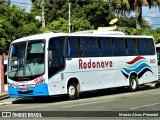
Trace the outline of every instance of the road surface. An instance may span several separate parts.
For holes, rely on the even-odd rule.
[[[88,117],[91,119],[90,117],[95,118],[112,117],[110,118],[111,119],[115,119],[120,116],[122,117],[118,118],[119,119],[126,119],[131,118],[130,114],[136,113],[136,117],[135,119],[146,119],[146,118],[145,118],[141,116],[137,117],[139,114],[140,115],[145,114],[145,112],[148,111],[146,114],[152,114],[152,118],[147,116],[147,120],[148,119],[160,119],[160,88],[150,88],[142,86],[140,90],[136,92],[127,92],[126,90],[118,89],[105,90],[96,92],[97,91],[90,93],[85,93],[80,96],[80,99],[71,101],[65,101],[64,102],[63,97],[53,97],[49,99],[45,98],[39,98],[38,100],[26,99],[22,99],[14,101],[14,104],[2,106],[0,106],[0,111],[19,112],[23,112],[27,111],[32,112],[42,112],[42,118],[43,116],[54,117],[70,117],[68,118],[76,117],[77,120],[79,116],[83,117]],[[123,118],[122,115],[126,115]],[[115,116],[117,117],[113,117],[111,116]],[[155,116],[158,115],[159,117]],[[48,112],[43,112],[46,111]]]

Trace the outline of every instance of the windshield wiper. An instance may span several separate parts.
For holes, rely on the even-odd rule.
[[[28,66],[29,70],[31,74],[32,77],[33,75],[33,74],[29,65]]]
[[[14,76],[15,77],[16,77],[19,71],[20,70],[16,70],[16,72]]]
[[[17,68],[15,75],[13,76],[16,77],[18,73],[19,73],[22,68],[23,68],[23,73],[24,71],[24,69],[25,67],[21,65],[22,66],[18,66],[18,70]]]

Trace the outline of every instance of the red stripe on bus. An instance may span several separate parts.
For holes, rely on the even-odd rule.
[[[146,59],[144,57],[140,56],[139,56],[135,58],[131,61],[126,63],[129,64],[133,64],[138,61],[142,59]]]

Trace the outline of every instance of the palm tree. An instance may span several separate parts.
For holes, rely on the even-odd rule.
[[[141,28],[142,14],[142,7],[143,5],[148,6],[149,6],[150,9],[152,5],[153,6],[160,6],[160,0],[104,0],[104,1],[109,3],[116,11],[117,12],[123,14],[127,12],[134,11],[135,11],[136,24],[136,28],[139,29]]]
[[[148,1],[149,1],[151,0],[146,1],[148,0],[134,0],[134,6],[136,21],[136,28],[139,29],[141,28],[142,18],[142,5],[147,5],[151,6],[151,2],[150,5]]]

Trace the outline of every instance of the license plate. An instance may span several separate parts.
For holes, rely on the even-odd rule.
[[[28,89],[22,89],[21,92],[28,92]]]

